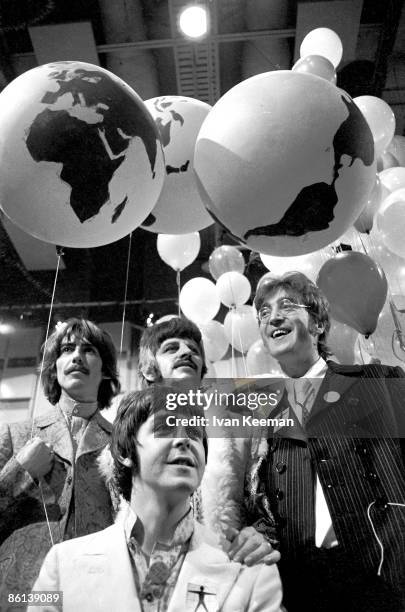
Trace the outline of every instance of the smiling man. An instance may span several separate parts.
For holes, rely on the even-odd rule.
[[[300,272],[290,272],[281,277],[266,280],[258,287],[255,302],[262,339],[271,355],[276,358],[287,377],[285,394],[271,416],[288,413],[294,420],[294,427],[266,431],[254,471],[259,476],[262,492],[261,508],[268,509],[270,523],[276,521],[281,553],[280,571],[284,587],[286,608],[291,612],[307,609],[320,612],[381,611],[399,612],[405,610],[405,471],[404,467],[405,401],[405,376],[402,368],[376,365],[340,365],[328,360],[330,353],[325,340],[330,326],[328,302],[316,285]]]
[[[53,543],[96,531],[113,523],[112,508],[109,492],[98,472],[97,458],[110,439],[112,426],[100,413],[100,409],[107,407],[119,388],[115,348],[109,335],[91,322],[83,319],[71,319],[58,325],[45,346],[42,379],[43,388],[52,408],[36,416],[33,421],[0,425],[0,610],[8,610],[8,593],[29,591],[41,567],[43,559]]]
[[[63,612],[109,612],[116,610],[127,612],[138,610],[161,612],[193,612],[201,608],[210,612],[280,612],[281,584],[276,566],[255,565],[249,568],[233,561],[219,548],[215,535],[194,520],[189,498],[200,484],[207,458],[207,438],[203,428],[182,426],[176,430],[167,426],[166,394],[173,389],[155,385],[143,390],[128,394],[121,401],[114,424],[111,447],[117,488],[129,504],[120,522],[100,532],[57,545],[47,555],[34,589],[38,591],[63,591]],[[31,611],[57,612],[55,605],[27,608]],[[183,416],[186,420],[194,415],[203,415],[197,410],[184,408]]]

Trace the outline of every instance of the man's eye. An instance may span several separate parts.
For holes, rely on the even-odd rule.
[[[203,437],[203,432],[201,428],[202,427],[192,427],[188,426],[186,429],[188,437],[195,440],[202,439]]]
[[[61,353],[68,353],[72,351],[74,349],[69,345],[63,345],[60,350]]]

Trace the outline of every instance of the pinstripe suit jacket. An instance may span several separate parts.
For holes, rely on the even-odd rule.
[[[405,593],[405,508],[394,504],[405,504],[404,438],[400,439],[405,433],[405,375],[402,369],[379,365],[345,366],[329,362],[328,370],[317,395],[306,426],[307,436],[299,427],[280,430],[274,435],[269,432],[267,457],[261,466],[260,477],[265,483],[272,511],[278,528],[282,557],[287,564],[304,555],[306,550],[313,550],[315,529],[314,503],[315,471],[323,488],[340,548],[353,565],[353,570],[377,577],[377,571],[381,558],[381,551],[375,533],[385,549],[381,575],[384,582]],[[283,400],[276,411],[283,408]]]

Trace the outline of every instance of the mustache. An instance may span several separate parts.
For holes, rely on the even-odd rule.
[[[83,372],[81,373],[87,374],[89,373],[89,369],[84,366],[80,365],[73,365],[68,368],[65,371],[66,374],[69,374],[76,371]]]
[[[174,368],[184,365],[191,366],[192,368],[197,369],[197,366],[194,361],[191,357],[183,357],[175,361]]]

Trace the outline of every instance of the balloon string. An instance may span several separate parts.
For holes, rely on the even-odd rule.
[[[235,379],[235,363],[234,342],[234,318],[232,315],[231,320],[231,377]],[[230,307],[229,311],[230,313],[235,309],[231,308]]]
[[[48,340],[51,319],[53,312],[53,307],[57,281],[59,272],[60,266],[61,257],[63,254],[61,247],[57,247],[57,264],[56,268],[54,281],[50,307],[45,338],[44,345],[45,348]],[[34,427],[34,422],[38,401],[39,393],[42,377],[44,367],[45,353],[44,349],[42,356],[39,376],[36,387],[34,400],[31,418],[31,428],[30,441],[33,437]]]
[[[242,353],[242,360],[245,377],[248,377],[248,373],[247,362],[245,356],[245,355],[242,349],[243,349],[241,336],[240,329],[238,329],[239,342],[241,351]]]
[[[131,252],[132,240],[132,231],[129,235],[128,251],[127,256],[126,274],[124,296],[124,303],[123,308],[121,329],[120,346],[120,356],[122,355],[123,347],[123,343],[124,333],[126,314],[127,298],[129,279],[129,272]]]
[[[176,281],[178,297],[178,314],[179,318],[181,316],[180,299],[181,279],[181,273],[179,268],[177,271],[176,269]]]
[[[63,252],[62,247],[57,247],[57,263],[54,281],[49,314],[44,345],[46,347],[48,339],[51,319],[53,310],[53,307],[57,281],[60,267],[60,263]],[[34,419],[38,401],[39,391],[41,383],[44,365],[45,354],[45,350],[44,348],[42,356],[39,378],[37,383],[34,402],[31,420],[31,430],[30,441],[33,437],[34,427]],[[38,487],[40,492],[42,504],[44,511],[51,544],[53,547],[54,543],[53,536],[47,510],[41,482],[39,480]]]

